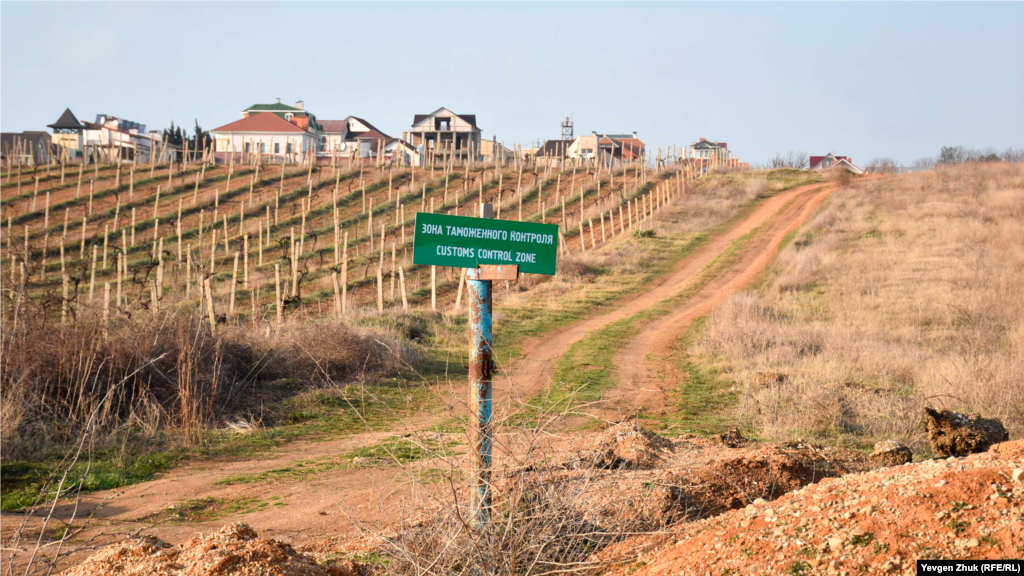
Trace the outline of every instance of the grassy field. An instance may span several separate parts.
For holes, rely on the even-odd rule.
[[[916,452],[928,454],[929,447],[920,420],[924,405],[978,413],[1001,418],[1014,438],[1021,433],[1024,416],[1024,296],[1019,286],[1024,275],[1024,171],[1020,165],[999,163],[957,166],[854,184],[839,191],[803,232],[793,238],[758,288],[735,296],[713,313],[689,349],[689,361],[739,387],[728,417],[764,438],[813,440],[866,448],[879,439],[894,438],[910,444]]]

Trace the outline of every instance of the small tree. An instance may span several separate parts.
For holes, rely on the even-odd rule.
[[[807,153],[803,151],[790,150],[787,155],[787,162],[789,167],[797,169],[805,169],[809,167],[809,159]]]
[[[968,151],[962,146],[942,146],[938,159],[938,164],[949,164],[962,163],[968,159]]]

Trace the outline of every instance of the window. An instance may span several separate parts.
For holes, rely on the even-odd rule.
[[[280,154],[280,143],[274,143],[274,154]]]
[[[266,153],[266,144],[261,141],[260,144],[260,153],[262,154]]]
[[[286,154],[292,154],[292,145],[291,143],[287,143],[286,146]]]
[[[249,142],[245,142],[243,146],[244,152],[248,153],[250,150],[250,144]]]
[[[447,131],[451,130],[451,118],[435,118],[435,130]]]

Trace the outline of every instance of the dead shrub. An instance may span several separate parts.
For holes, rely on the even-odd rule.
[[[566,278],[576,282],[586,282],[596,277],[597,273],[596,269],[588,263],[574,257],[559,258],[558,264],[558,273]]]

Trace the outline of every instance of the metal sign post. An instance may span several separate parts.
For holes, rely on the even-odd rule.
[[[472,456],[471,467],[471,499],[470,512],[473,526],[481,530],[489,523],[491,506],[492,420],[492,380],[494,365],[492,354],[492,280],[484,278],[480,268],[467,270],[470,338],[469,347],[470,426],[469,435]],[[481,218],[492,218],[491,204],[483,204],[481,208]]]
[[[416,214],[413,263],[466,268],[469,305],[469,373],[470,397],[471,489],[470,515],[472,524],[479,531],[487,526],[491,515],[492,414],[492,381],[494,369],[492,342],[492,280],[517,280],[520,271],[551,275],[555,273],[559,233],[557,225],[493,220],[493,205],[481,204],[479,218],[473,218],[425,213]]]

